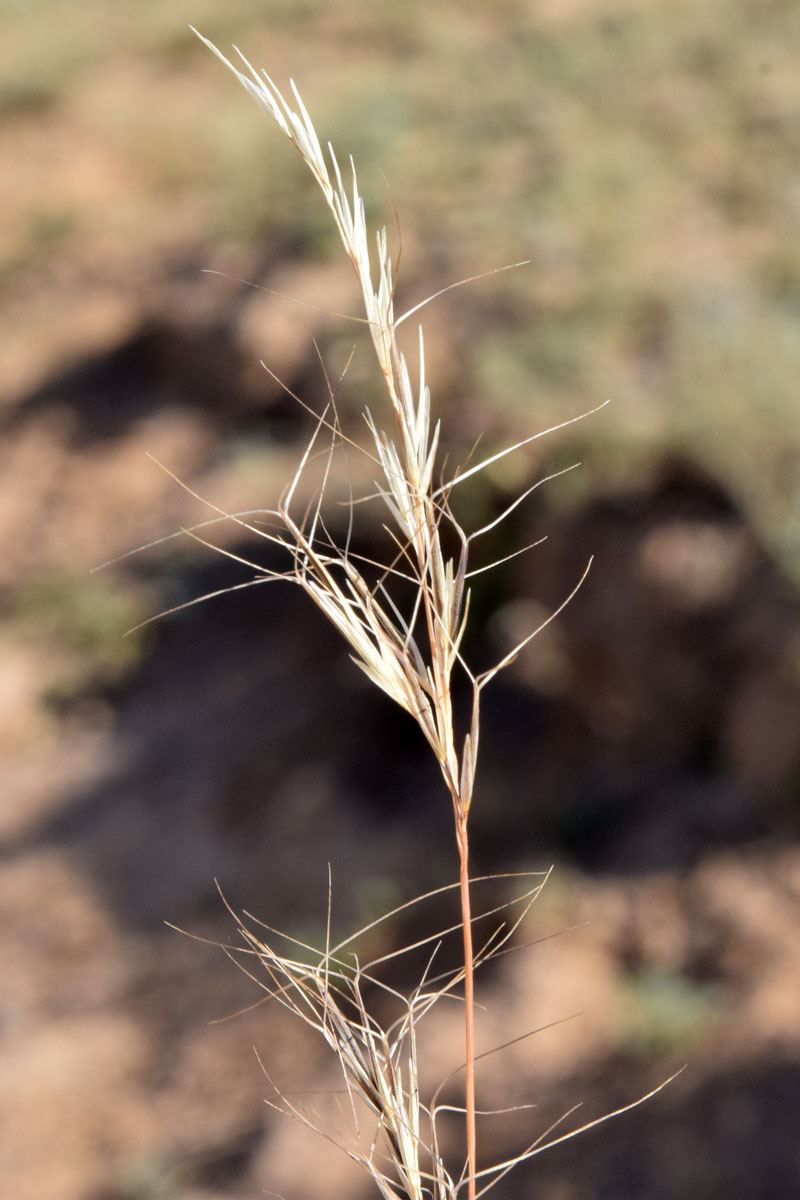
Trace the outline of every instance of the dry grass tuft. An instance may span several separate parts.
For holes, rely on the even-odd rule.
[[[454,1107],[439,1101],[443,1083],[426,1104],[420,1095],[417,1049],[419,1025],[433,1007],[447,997],[459,999],[465,967],[439,973],[434,969],[444,942],[461,928],[459,923],[363,965],[353,947],[367,933],[410,909],[438,898],[459,885],[451,885],[404,904],[324,953],[266,926],[263,922],[234,915],[244,948],[226,948],[237,963],[271,997],[320,1034],[338,1060],[347,1099],[336,1127],[315,1111],[279,1090],[262,1064],[274,1092],[268,1104],[339,1145],[348,1155],[367,1169],[385,1200],[433,1198],[437,1200],[453,1200],[465,1181],[467,1165],[456,1180],[448,1172],[439,1149],[437,1118]],[[545,876],[538,876],[520,897],[485,910],[473,921],[493,924],[473,962],[476,967],[503,952],[542,888]],[[382,980],[381,969],[388,961],[423,952],[428,960],[416,987],[406,996]],[[383,1023],[374,1013],[392,1008],[398,1015]]]

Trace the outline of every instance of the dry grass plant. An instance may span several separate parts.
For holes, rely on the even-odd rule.
[[[296,147],[319,186],[358,279],[368,326],[396,427],[392,435],[365,409],[370,447],[357,447],[370,458],[379,477],[374,497],[385,505],[390,549],[383,564],[366,559],[351,550],[352,519],[344,544],[335,541],[322,510],[335,448],[351,440],[341,428],[332,390],[278,508],[257,514],[228,514],[216,508],[214,520],[231,520],[290,556],[286,570],[271,569],[222,551],[257,572],[252,584],[278,578],[298,585],[348,642],[353,660],[371,681],[414,718],[433,752],[452,805],[459,869],[461,967],[451,973],[433,974],[437,948],[453,928],[405,948],[400,954],[430,946],[430,958],[419,983],[407,997],[382,982],[376,973],[384,958],[361,966],[349,940],[314,957],[311,949],[270,929],[268,939],[237,917],[244,947],[228,949],[271,996],[319,1033],[337,1058],[351,1104],[350,1136],[276,1089],[269,1103],[333,1140],[368,1170],[384,1200],[453,1200],[465,1190],[468,1200],[484,1195],[516,1165],[598,1122],[562,1133],[546,1130],[515,1158],[478,1169],[475,1070],[474,975],[476,967],[503,951],[541,888],[541,878],[516,901],[473,915],[467,829],[475,782],[482,691],[545,625],[533,630],[489,670],[475,675],[460,653],[470,607],[470,578],[496,564],[470,565],[474,543],[501,523],[544,479],[524,491],[496,519],[469,534],[461,527],[450,504],[454,490],[492,464],[554,430],[541,431],[441,480],[438,472],[439,422],[433,422],[425,369],[422,327],[418,331],[418,364],[414,379],[397,335],[402,325],[455,283],[397,317],[394,313],[395,281],[385,228],[378,230],[372,259],[364,205],[351,159],[346,185],[332,145],[326,157],[302,99],[292,82],[293,107],[266,73],[256,71],[238,51],[243,71],[198,33]],[[420,1099],[417,1048],[418,1022],[442,999],[456,996],[464,1003],[464,1105],[458,1109],[439,1100],[441,1088],[427,1104]],[[462,1169],[449,1171],[441,1154],[436,1118],[454,1110],[464,1115],[467,1155]],[[384,1029],[364,1001],[367,984],[400,1005],[400,1015]],[[453,689],[455,672],[464,672],[471,694],[471,709],[460,734]],[[312,503],[296,514],[302,484],[313,463],[322,461],[322,479]],[[476,949],[472,935],[477,920],[518,906]],[[356,1096],[375,1121],[365,1142],[358,1118]],[[209,546],[199,526],[187,532]],[[570,597],[543,624],[554,618]]]

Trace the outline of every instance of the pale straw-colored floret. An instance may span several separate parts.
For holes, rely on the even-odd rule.
[[[491,677],[516,657],[524,642],[479,679],[471,674],[459,655],[469,606],[468,553],[472,541],[498,522],[468,537],[454,519],[448,503],[451,489],[518,447],[514,445],[457,474],[449,484],[434,483],[440,434],[438,421],[431,433],[431,398],[426,380],[423,331],[419,328],[417,382],[413,384],[406,357],[397,344],[397,329],[410,314],[394,318],[394,281],[385,228],[376,237],[377,288],[374,284],[365,209],[352,160],[350,190],[346,186],[333,148],[328,144],[329,166],[310,116],[292,81],[293,107],[266,72],[259,72],[239,53],[242,71],[205,38],[201,38],[296,146],[320,187],[359,282],[367,321],[396,422],[395,437],[386,432],[367,409],[364,415],[382,477],[375,484],[397,530],[398,556],[418,591],[411,619],[405,621],[389,591],[390,580],[370,585],[351,557],[331,544],[317,546],[318,521],[308,531],[291,516],[291,503],[316,441],[314,436],[278,513],[286,534],[270,536],[291,550],[295,567],[289,576],[303,588],[350,645],[356,662],[370,679],[417,720],[436,755],[454,804],[457,821],[465,823],[471,802],[477,753],[480,692]],[[456,665],[461,664],[473,686],[472,721],[459,746],[454,729],[451,681]],[[446,523],[463,549],[458,563],[444,553],[440,533]],[[538,433],[518,444],[522,446],[544,435]]]

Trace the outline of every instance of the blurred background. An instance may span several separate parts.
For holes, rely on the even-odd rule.
[[[555,870],[519,939],[531,943],[485,976],[481,1048],[571,1017],[480,1065],[482,1104],[537,1107],[484,1121],[486,1158],[509,1157],[579,1102],[573,1125],[633,1100],[687,1062],[686,1072],[653,1102],[533,1161],[494,1193],[512,1200],[787,1200],[800,1194],[800,411],[800,8],[794,0],[372,0],[1,0],[0,269],[4,336],[0,368],[1,841],[0,1193],[15,1200],[361,1200],[373,1192],[342,1156],[270,1114],[254,1045],[280,1087],[330,1099],[337,1073],[310,1036],[279,1019],[218,948],[179,935],[165,921],[213,941],[235,934],[220,898],[317,945],[324,937],[330,862],[337,934],[456,874],[447,801],[417,730],[362,678],[316,612],[291,588],[245,588],[124,634],[154,614],[250,579],[253,573],[186,537],[170,538],[93,574],[101,563],[214,515],[192,492],[229,512],[273,506],[296,464],[312,420],[259,363],[314,409],[356,350],[336,395],[345,426],[358,434],[361,406],[380,404],[379,382],[361,329],[355,284],[310,176],[292,148],[188,29],[190,21],[228,53],[233,42],[284,86],[295,78],[322,137],[356,160],[371,220],[391,228],[401,311],[449,283],[528,258],[531,263],[446,294],[424,312],[429,379],[452,463],[606,406],[506,459],[460,500],[464,523],[481,526],[539,477],[582,464],[531,495],[480,562],[546,536],[542,546],[475,580],[470,661],[488,666],[563,600],[594,555],[590,576],[573,602],[488,693],[473,829],[476,872]],[[433,1025],[432,1084],[460,1063],[458,1015]],[[207,529],[215,544],[265,563],[264,549],[234,526]],[[376,510],[363,507],[355,537],[367,554],[381,546]],[[369,491],[369,473],[352,454],[331,486]]]

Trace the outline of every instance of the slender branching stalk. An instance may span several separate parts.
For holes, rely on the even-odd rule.
[[[395,430],[387,433],[381,420],[365,410],[369,454],[378,476],[376,497],[386,506],[391,549],[384,564],[371,563],[351,551],[349,534],[342,546],[331,535],[321,507],[335,449],[344,440],[332,391],[293,477],[267,525],[244,513],[231,518],[288,555],[288,566],[280,570],[249,563],[256,571],[254,582],[285,578],[305,591],[349,645],[352,658],[369,679],[413,717],[432,750],[451,800],[458,857],[463,967],[436,987],[425,979],[405,1002],[401,1018],[388,1030],[381,1030],[362,999],[365,973],[330,950],[316,969],[281,952],[242,926],[246,946],[266,970],[271,993],[320,1032],[336,1053],[349,1089],[356,1089],[377,1119],[393,1166],[387,1171],[377,1144],[367,1151],[350,1151],[371,1173],[383,1198],[452,1200],[464,1186],[469,1200],[475,1200],[514,1163],[479,1170],[476,1140],[474,969],[497,945],[474,949],[468,823],[474,796],[482,690],[540,630],[534,630],[487,672],[474,674],[460,653],[469,614],[471,577],[489,566],[471,568],[470,555],[476,541],[507,517],[533,489],[529,489],[487,526],[468,534],[457,521],[450,503],[455,488],[493,463],[544,434],[540,432],[459,471],[442,483],[437,462],[441,426],[432,420],[421,327],[414,378],[398,338],[399,327],[428,301],[395,316],[395,281],[385,228],[378,231],[371,253],[365,213],[352,159],[345,180],[332,146],[325,153],[296,87],[289,101],[265,72],[257,72],[240,53],[236,66],[202,38],[297,148],[320,188],[359,283],[367,323],[385,387]],[[436,1135],[436,1106],[424,1111],[417,1086],[416,1025],[435,1001],[463,987],[465,1018],[465,1089],[466,1165],[459,1177],[450,1176],[440,1157]],[[454,706],[454,674],[462,671],[471,694],[465,732],[461,733]],[[322,457],[322,481],[311,504],[298,514],[306,473]],[[303,1121],[309,1119],[284,1097],[274,1102]],[[521,1161],[542,1149],[546,1134],[515,1161]],[[420,1133],[423,1114],[431,1125],[427,1139]],[[191,535],[209,545],[199,525]]]

